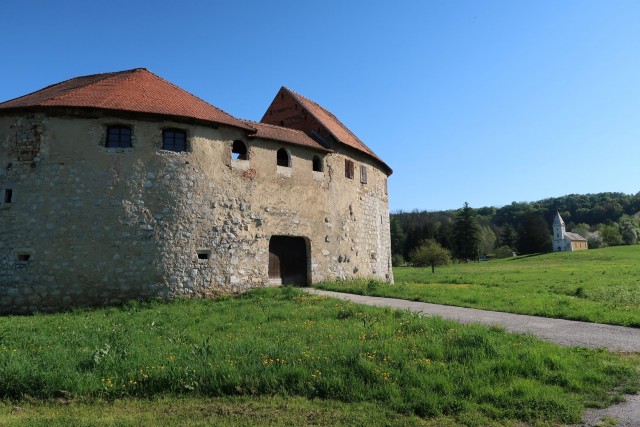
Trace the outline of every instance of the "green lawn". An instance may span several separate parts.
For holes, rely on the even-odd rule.
[[[259,425],[356,425],[506,425],[517,423],[548,425],[579,422],[585,406],[606,406],[639,389],[638,358],[582,348],[564,348],[524,335],[508,334],[498,327],[466,326],[436,318],[425,318],[407,312],[354,305],[343,301],[308,295],[289,287],[253,291],[238,297],[215,300],[178,300],[170,302],[129,303],[125,306],[48,315],[0,317],[0,425],[53,425],[150,425],[149,416],[168,425],[200,425],[208,423]]]
[[[640,327],[640,246],[625,246],[568,253],[559,253],[519,257],[478,263],[456,264],[437,268],[433,275],[430,268],[414,268],[410,267],[394,268],[395,286],[363,281],[351,281],[322,284],[317,287],[324,289],[389,297],[515,313],[629,326]]]

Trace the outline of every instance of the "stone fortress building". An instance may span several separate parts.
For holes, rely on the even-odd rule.
[[[143,68],[125,71],[77,77],[0,104],[0,313],[52,311],[73,307],[119,303],[132,298],[217,295],[282,283],[309,284],[327,280],[368,277],[392,281],[387,182],[392,170],[325,108],[286,88],[281,88],[259,123],[231,116]]]

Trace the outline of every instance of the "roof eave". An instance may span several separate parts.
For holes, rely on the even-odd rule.
[[[219,121],[205,119],[191,116],[181,115],[173,115],[164,113],[150,112],[122,109],[114,109],[99,107],[75,106],[72,105],[66,106],[32,105],[30,106],[11,107],[3,108],[0,105],[0,115],[6,115],[12,113],[23,111],[60,111],[74,109],[89,111],[101,111],[113,113],[120,113],[144,116],[151,116],[168,119],[172,119],[176,121],[189,121],[218,126],[225,126],[239,129],[250,134],[255,134],[258,130],[248,125],[240,125]]]

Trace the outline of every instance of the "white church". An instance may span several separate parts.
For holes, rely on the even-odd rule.
[[[586,239],[578,234],[565,231],[565,224],[558,211],[553,223],[553,252],[587,250],[588,248],[588,244]]]

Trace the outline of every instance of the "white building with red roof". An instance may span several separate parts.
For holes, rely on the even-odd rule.
[[[553,252],[587,250],[588,248],[588,244],[587,239],[578,234],[566,231],[565,223],[558,211],[553,222]]]

